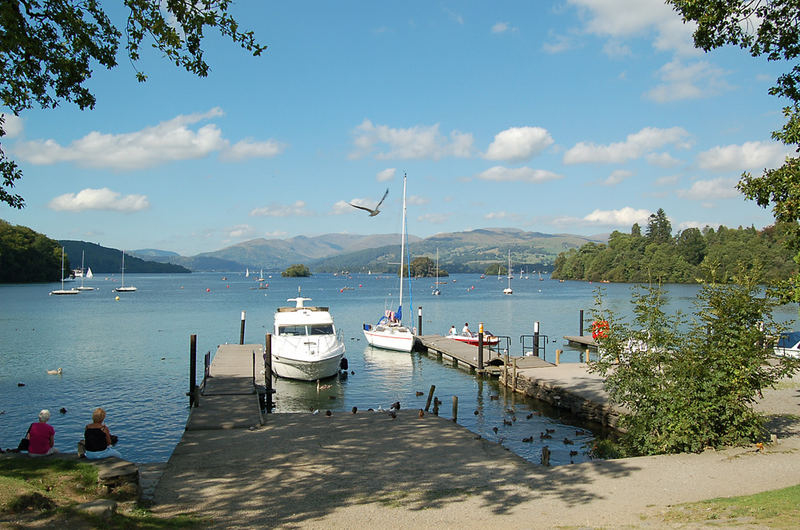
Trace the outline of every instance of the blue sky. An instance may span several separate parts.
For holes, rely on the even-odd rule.
[[[256,59],[214,34],[204,44],[212,70],[208,78],[194,78],[146,50],[138,67],[150,75],[147,84],[136,83],[133,67],[124,57],[113,71],[97,70],[89,85],[99,100],[94,110],[81,112],[69,104],[7,118],[3,149],[21,165],[25,176],[15,189],[28,203],[21,212],[1,206],[0,217],[59,239],[82,239],[118,249],[158,248],[191,255],[259,237],[274,238],[331,233],[398,233],[403,172],[408,173],[408,231],[418,236],[488,227],[509,227],[548,233],[598,234],[645,223],[648,215],[663,207],[676,230],[694,226],[765,226],[772,223],[771,213],[744,199],[734,188],[742,172],[778,166],[791,150],[769,138],[782,124],[782,101],[766,93],[787,65],[752,58],[742,50],[729,48],[705,54],[692,48],[691,28],[659,0],[616,0],[411,2],[321,1],[241,1],[232,8],[243,26],[254,31],[269,50]],[[387,187],[390,191],[379,216],[371,217],[346,203],[375,205]],[[124,13],[112,10],[113,19],[124,23]]]

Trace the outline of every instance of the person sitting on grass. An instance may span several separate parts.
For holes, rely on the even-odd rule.
[[[93,411],[92,418],[93,422],[86,426],[84,437],[85,441],[85,456],[89,459],[98,459],[110,457],[122,458],[120,452],[111,447],[116,441],[116,437],[112,437],[108,428],[104,423],[106,413],[103,408],[98,407]]]
[[[54,446],[54,437],[55,431],[53,427],[47,423],[50,418],[50,412],[44,408],[38,415],[39,422],[32,424],[27,435],[29,440],[28,453],[30,457],[38,457],[58,453],[58,451]]]

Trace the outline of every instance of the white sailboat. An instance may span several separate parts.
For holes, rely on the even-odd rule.
[[[81,285],[76,289],[79,291],[91,291],[95,289],[94,287],[86,286],[84,284],[84,279],[87,278],[91,279],[93,277],[90,267],[86,272],[86,273],[81,275]],[[85,270],[84,265],[85,251],[82,251],[82,255],[81,270]]]
[[[54,290],[49,293],[51,295],[66,295],[79,294],[79,291],[75,289],[64,289],[64,258],[65,250],[62,246],[61,269],[61,289]]]
[[[509,249],[508,256],[508,287],[503,290],[503,294],[508,295],[514,294],[513,293],[513,291],[511,287],[511,280],[512,276],[511,271],[511,264],[510,251]]]
[[[400,298],[397,312],[386,311],[376,325],[364,324],[364,334],[369,345],[380,348],[404,352],[411,352],[415,341],[414,334],[410,328],[402,324],[403,292],[403,278],[405,251],[406,213],[406,176],[404,173],[402,211],[400,265]]]
[[[441,295],[441,292],[438,287],[439,283],[439,252],[437,247],[436,260],[436,277],[435,284],[434,288],[432,292],[432,295],[437,296]]]
[[[115,292],[132,292],[138,289],[134,286],[124,286],[124,272],[125,268],[124,263],[124,249],[122,252],[121,282],[121,286],[114,289]]]
[[[246,272],[245,277],[248,278],[249,278],[250,275],[249,268],[246,268]]]

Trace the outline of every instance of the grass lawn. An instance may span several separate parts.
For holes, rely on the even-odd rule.
[[[742,497],[722,498],[677,506],[665,514],[664,521],[674,523],[702,523],[711,527],[752,526],[775,528],[797,528],[800,523],[800,484],[795,486]]]
[[[164,519],[156,517],[137,502],[137,493],[135,485],[127,485],[109,492],[105,486],[98,485],[98,475],[96,467],[87,461],[70,458],[52,457],[32,458],[22,455],[1,454],[0,459],[0,527],[54,527],[87,528],[105,527],[110,528],[188,528],[205,526],[199,518],[183,517]],[[109,520],[101,520],[78,509],[79,505],[99,499],[111,499],[117,502],[117,513]]]

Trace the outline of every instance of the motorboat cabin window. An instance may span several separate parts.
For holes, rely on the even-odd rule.
[[[279,327],[279,335],[286,336],[302,336],[306,334],[305,326],[283,326]]]
[[[332,324],[318,324],[310,326],[310,335],[330,335],[334,334],[334,332]]]
[[[330,335],[334,334],[333,325],[331,324],[317,324],[309,326],[299,325],[279,326],[279,335],[286,336],[326,335]]]

